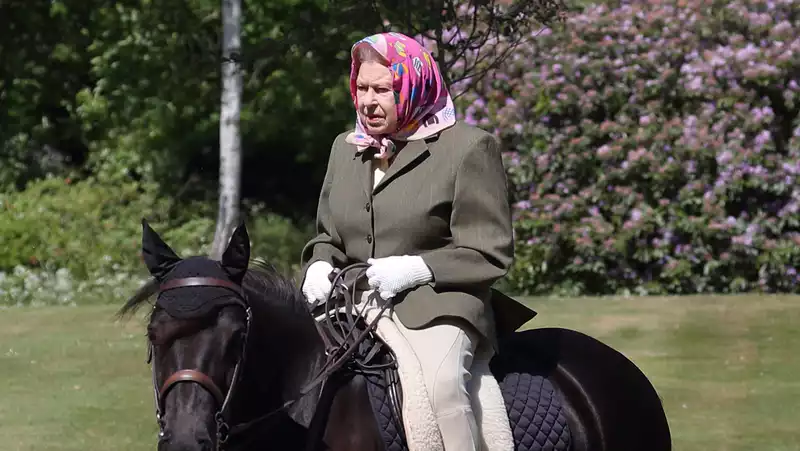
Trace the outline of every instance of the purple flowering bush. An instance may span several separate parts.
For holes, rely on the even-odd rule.
[[[619,293],[800,292],[800,104],[800,3],[789,0],[734,0],[730,2],[695,0],[650,1],[616,7],[595,4],[572,16],[563,31],[542,30],[489,77],[467,91],[459,100],[464,119],[500,135],[507,148],[507,167],[516,199],[514,214],[518,258],[506,281],[520,293],[603,294]]]

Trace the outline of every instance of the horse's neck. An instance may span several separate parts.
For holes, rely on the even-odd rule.
[[[268,423],[256,425],[243,434],[231,438],[226,448],[229,451],[245,451],[271,449],[280,450],[298,450],[305,449],[308,433],[307,429],[294,421],[287,415],[281,411]]]
[[[316,389],[298,399],[297,394],[319,371],[324,362],[324,347],[311,322],[312,336],[306,324],[297,325],[291,322],[281,321],[279,317],[267,317],[254,309],[252,340],[248,346],[248,352],[242,377],[233,399],[231,426],[257,420],[268,414],[270,418],[262,423],[258,423],[240,435],[233,437],[229,446],[230,451],[247,451],[257,449],[303,449],[307,434],[307,428],[315,411],[319,393]],[[285,402],[297,399],[291,406],[278,412]]]
[[[263,358],[258,351],[258,346],[253,346],[252,350],[247,357],[240,380],[235,389],[235,393],[231,411],[234,422],[246,422],[263,415],[266,411],[278,408],[281,404],[281,397],[280,390],[274,388],[278,385],[276,373]]]
[[[324,345],[314,325],[311,315],[305,318],[298,318],[296,323],[284,329],[281,339],[281,351],[285,358],[281,375],[286,401],[293,400],[293,404],[287,411],[292,419],[304,426],[308,426],[315,411],[321,388],[319,386],[304,394],[300,394],[320,374],[326,358]]]
[[[311,317],[306,318],[294,316],[282,319],[275,311],[267,311],[263,309],[254,309],[253,347],[248,352],[247,361],[236,405],[237,409],[244,419],[255,418],[296,398],[298,394],[318,373],[325,361],[324,346],[315,328]],[[293,418],[305,426],[313,414],[319,392],[312,392],[296,401],[288,410]]]

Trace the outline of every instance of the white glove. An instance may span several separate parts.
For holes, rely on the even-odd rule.
[[[383,299],[389,299],[401,292],[412,287],[430,282],[433,278],[431,271],[420,256],[393,256],[375,259],[368,259],[367,263],[371,265],[366,272],[369,286],[375,289]]]
[[[330,280],[328,279],[329,275],[334,269],[332,265],[324,261],[319,260],[313,263],[307,268],[304,282],[302,288],[303,293],[309,303],[315,303],[326,299],[332,287]]]

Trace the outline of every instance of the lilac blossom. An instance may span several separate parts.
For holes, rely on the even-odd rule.
[[[523,253],[549,264],[541,286],[548,286],[550,279],[570,279],[565,265],[599,268],[605,291],[628,289],[655,280],[667,292],[675,290],[800,290],[797,268],[800,260],[800,226],[796,222],[800,208],[800,122],[780,116],[800,106],[800,4],[786,0],[734,0],[723,5],[696,0],[632,3],[617,7],[601,4],[590,5],[568,18],[567,32],[546,29],[518,47],[493,75],[472,83],[459,101],[464,120],[498,133],[510,155],[506,158],[509,177],[520,198],[514,204],[516,233]],[[520,289],[536,290],[525,269],[510,275]],[[721,20],[722,7],[740,17],[738,32]],[[758,267],[758,255],[770,255],[768,269]],[[711,42],[705,37],[706,29],[718,30]],[[519,267],[542,267],[537,259]],[[717,261],[714,271],[703,268],[708,261]]]

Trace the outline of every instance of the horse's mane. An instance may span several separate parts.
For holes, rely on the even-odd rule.
[[[253,260],[245,275],[242,284],[248,304],[269,304],[284,309],[292,315],[301,315],[308,319],[309,313],[306,307],[306,300],[291,278],[284,275],[273,266],[262,259],[258,258]],[[136,312],[141,306],[149,301],[158,291],[158,281],[152,277],[130,297],[117,313],[117,318],[125,318]]]
[[[288,309],[289,313],[296,315],[300,315],[305,319],[309,319],[310,315],[305,298],[301,291],[295,284],[293,280],[279,271],[274,266],[259,258],[253,260],[245,275],[242,283],[248,302],[259,302],[273,304],[275,307],[279,305]]]
[[[149,278],[143,286],[139,288],[133,296],[127,300],[125,304],[118,310],[117,315],[118,318],[122,319],[126,318],[134,313],[145,303],[158,292],[159,283],[155,278]]]

